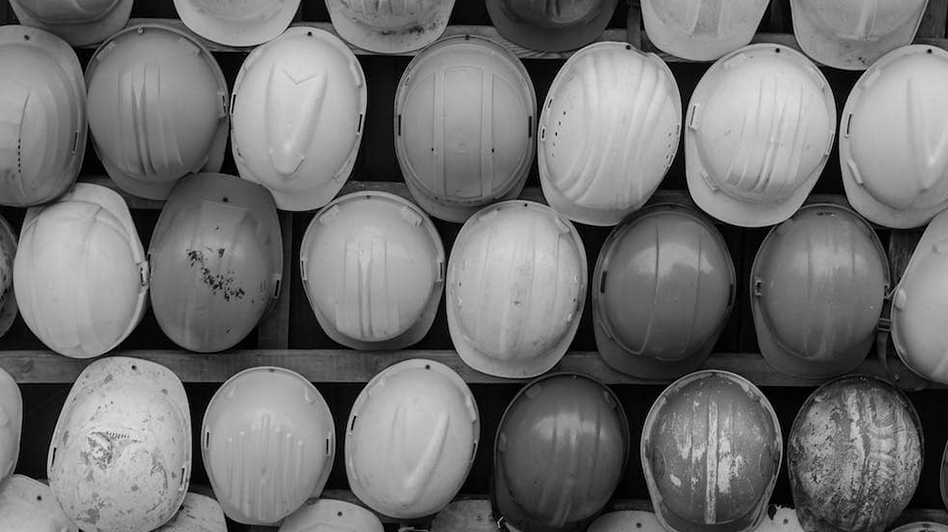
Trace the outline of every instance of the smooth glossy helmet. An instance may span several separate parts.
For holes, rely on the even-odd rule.
[[[186,174],[202,171],[219,172],[223,158],[228,126],[226,81],[215,59],[205,47],[187,33],[158,24],[140,24],[117,33],[99,47],[87,66],[85,76],[88,88],[87,111],[94,147],[108,174],[122,190],[133,195],[151,199],[167,199],[177,181]]]
[[[898,49],[882,57],[863,74],[848,97],[840,125],[840,160],[844,187],[848,200],[857,211],[870,220],[886,227],[905,228],[925,225],[939,212],[948,207],[948,96],[943,89],[948,80],[948,52],[933,46],[913,45]]]
[[[867,222],[848,208],[830,204],[811,204],[800,209],[793,217],[772,229],[757,252],[750,276],[750,301],[759,345],[763,356],[771,366],[783,373],[800,377],[825,378],[848,372],[864,361],[875,339],[884,301],[889,289],[890,279],[888,261],[881,241]]]
[[[719,370],[703,370],[680,378],[663,391],[651,408],[645,420],[640,447],[640,458],[653,507],[660,522],[669,531],[747,532],[755,529],[763,520],[779,472],[783,449],[779,420],[769,401],[755,385],[739,375]]]
[[[611,498],[625,470],[630,441],[628,420],[618,399],[608,387],[593,378],[578,374],[557,373],[541,377],[526,385],[511,402],[500,421],[495,440],[491,497],[494,515],[501,530],[515,529],[520,532],[577,532],[583,530],[602,510]]]
[[[803,528],[808,532],[882,532],[904,511],[914,493],[921,473],[923,455],[923,436],[919,418],[911,402],[900,390],[874,376],[855,375],[838,378],[823,385],[810,395],[796,416],[788,439],[788,470],[794,505]]]
[[[492,24],[503,37],[518,45],[535,50],[555,52],[577,49],[597,39],[605,30],[615,10],[618,0],[487,0],[486,5]]]
[[[285,519],[278,532],[323,532],[383,532],[383,525],[373,512],[361,506],[340,500],[324,499],[310,499],[302,507]]]
[[[30,330],[53,351],[75,358],[89,358],[99,356],[118,346],[140,322],[146,308],[148,293],[148,263],[127,204],[118,193],[99,185],[79,183],[56,202],[28,209],[23,223],[13,269],[14,289],[21,314]]]
[[[254,367],[236,374],[221,386],[209,402],[202,425],[202,456],[212,488],[226,516],[238,523],[273,526],[302,506],[308,498],[320,496],[330,473],[335,455],[335,432],[332,414],[319,391],[303,376],[290,370],[276,367]]]
[[[133,0],[11,0],[10,4],[17,18],[21,24],[47,31],[66,41],[71,46],[79,47],[99,43],[121,30],[129,21]]]
[[[48,455],[47,470],[51,488],[65,514],[85,532],[150,532],[172,519],[183,502],[189,484],[191,467],[192,436],[188,400],[182,383],[170,369],[150,361],[126,357],[109,357],[91,363],[80,375],[70,391],[53,433]]]
[[[184,24],[197,34],[211,41],[230,46],[252,46],[264,43],[275,38],[287,28],[296,14],[301,0],[174,0],[175,9]]]
[[[765,13],[770,0],[643,0],[641,4],[642,22],[650,40],[656,47],[675,56],[696,61],[714,60],[750,43]]]
[[[864,70],[885,53],[912,42],[927,7],[928,0],[832,0],[790,0],[794,34],[802,50],[816,61],[832,67],[850,70]]]
[[[456,0],[381,0],[369,2],[362,0],[326,0],[326,5],[334,28],[342,38],[358,48],[380,53],[406,53],[426,47],[439,38],[447,26]]]
[[[63,512],[50,488],[45,484],[22,475],[14,475],[0,484],[0,530],[12,532],[79,532],[78,528]]]
[[[0,486],[12,475],[17,465],[21,440],[23,417],[23,408],[21,392],[15,380],[4,370],[0,368]],[[0,504],[0,514],[2,514],[2,504]],[[0,530],[7,530],[1,526]]]
[[[913,253],[892,298],[891,319],[891,332],[894,346],[901,360],[910,370],[924,378],[937,382],[948,384],[948,330],[939,322],[938,317],[948,310],[948,270],[948,210],[935,217],[927,227]]]
[[[534,377],[551,369],[564,355],[575,335],[584,308],[587,280],[587,264],[584,246],[577,230],[568,220],[549,208],[538,203],[515,200],[495,204],[480,211],[466,222],[455,241],[449,260],[446,293],[447,319],[452,341],[462,360],[474,369],[490,375],[513,378]]]
[[[625,43],[603,42],[587,46],[570,57],[557,74],[547,95],[539,123],[538,158],[540,181],[544,196],[552,208],[574,221],[597,226],[615,225],[632,212],[642,207],[658,187],[672,163],[679,144],[681,121],[681,102],[677,84],[668,66],[656,55],[643,53]]]
[[[698,368],[707,358],[723,330],[734,304],[736,280],[735,269],[725,241],[715,226],[699,213],[684,207],[668,205],[658,205],[640,210],[610,233],[601,249],[592,281],[593,324],[597,347],[602,358],[613,368],[630,375],[648,379],[675,378]]]
[[[66,42],[47,32],[25,26],[7,25],[0,27],[0,204],[15,207],[33,206],[50,201],[63,194],[76,180],[84,157],[87,134],[86,107],[86,90],[78,57]]]
[[[361,142],[367,95],[364,74],[356,57],[342,41],[330,33],[313,27],[295,26],[268,43],[255,49],[245,60],[237,76],[232,97],[232,151],[240,177],[265,186],[272,194],[279,209],[294,211],[316,209],[325,205],[339,192],[351,173]]]
[[[534,155],[534,132],[536,112],[536,96],[528,72],[516,56],[498,43],[478,36],[464,35],[443,39],[416,56],[402,75],[395,101],[395,144],[397,158],[409,190],[419,205],[435,218],[462,223],[486,204],[519,196],[527,178]]]
[[[689,104],[685,132],[685,157],[688,188],[693,199],[704,211],[729,224],[747,227],[762,227],[776,224],[789,218],[803,203],[827,163],[836,132],[836,107],[828,81],[811,61],[802,54],[782,45],[755,44],[740,49],[721,58],[702,77]]]
[[[480,428],[480,421],[477,405],[469,388],[457,373],[440,363],[421,359],[411,359],[390,366],[375,376],[360,393],[349,416],[345,444],[345,460],[347,477],[353,493],[363,502],[378,513],[400,519],[410,519],[431,515],[439,511],[453,499],[466,479],[476,454]]]
[[[204,173],[189,176],[181,180],[164,206],[152,236],[148,253],[151,277],[151,303],[158,323],[165,334],[184,349],[200,352],[215,352],[231,348],[246,337],[259,322],[278,296],[283,268],[283,243],[276,208],[271,196],[265,188],[233,176]]]
[[[438,231],[425,213],[411,202],[385,192],[356,192],[336,199],[324,208],[312,219],[302,241],[300,253],[300,270],[305,292],[319,324],[332,339],[354,349],[380,350],[401,349],[419,341],[430,329],[443,293],[444,283],[445,255]]]
[[[180,508],[174,518],[154,532],[227,532],[227,526],[224,514],[219,504],[213,498],[193,493],[187,493]]]

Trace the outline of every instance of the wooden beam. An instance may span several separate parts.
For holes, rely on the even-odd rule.
[[[505,379],[480,373],[466,366],[454,350],[407,350],[387,352],[372,352],[343,349],[258,349],[254,350],[233,350],[214,354],[196,353],[174,350],[149,350],[116,352],[112,354],[135,357],[154,361],[169,367],[185,382],[220,383],[243,369],[260,366],[276,366],[290,369],[317,383],[365,383],[383,369],[397,362],[414,358],[422,358],[442,363],[453,369],[469,384],[524,383],[529,379]],[[52,352],[40,350],[13,350],[0,353],[0,367],[9,372],[18,383],[72,383],[92,360],[68,358]],[[762,387],[814,387],[829,379],[807,379],[780,374],[770,367],[758,353],[716,353],[707,360],[702,368],[725,370],[740,374]],[[608,384],[666,384],[672,380],[651,381],[619,373],[606,365],[595,351],[569,352],[552,370],[588,374]],[[885,377],[886,373],[878,360],[873,356],[852,372]],[[926,388],[945,389],[945,385],[928,382]]]

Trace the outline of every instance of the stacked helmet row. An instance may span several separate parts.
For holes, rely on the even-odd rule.
[[[16,382],[0,370],[0,461],[0,527],[4,530],[53,530],[81,529],[85,532],[226,531],[224,516],[243,524],[279,526],[282,532],[323,529],[381,531],[377,516],[349,503],[319,500],[335,460],[336,438],[333,414],[317,389],[300,374],[276,367],[256,367],[239,372],[218,388],[204,414],[198,444],[216,500],[188,493],[192,463],[192,430],[187,394],[174,373],[153,361],[111,356],[88,365],[72,387],[52,435],[47,462],[48,486],[15,474],[23,409]],[[762,523],[785,455],[780,424],[768,398],[748,380],[733,373],[706,369],[678,379],[661,393],[645,417],[638,455],[657,521],[669,532],[692,532],[699,529],[750,532]],[[500,531],[583,531],[608,505],[627,469],[632,445],[628,418],[616,394],[595,379],[576,373],[554,373],[531,381],[514,397],[501,418],[495,435],[490,501]],[[787,443],[787,464],[796,514],[805,532],[829,530],[885,530],[904,510],[918,485],[923,459],[923,437],[917,413],[908,398],[889,383],[866,376],[847,376],[830,381],[813,392],[796,415]],[[481,434],[479,409],[468,386],[455,372],[438,362],[411,358],[380,371],[359,394],[345,423],[344,466],[352,492],[374,512],[403,521],[427,518],[443,510],[459,492],[475,459]],[[590,526],[590,530],[622,530],[628,516],[618,513]]]
[[[912,42],[929,0],[884,0],[880,2],[804,0],[791,0],[794,31],[802,49],[810,56],[828,66],[854,70],[863,70],[887,51]],[[691,60],[714,60],[750,42],[769,4],[769,0],[737,0],[732,2],[643,0],[642,21],[653,43],[665,52]],[[438,39],[446,28],[456,0],[385,0],[368,3],[361,0],[324,0],[335,29],[341,37],[356,47],[378,53],[402,53],[421,49]],[[541,51],[564,51],[584,47],[602,34],[616,9],[617,0],[566,0],[546,1],[486,0],[486,5],[491,21],[501,35],[517,45]],[[208,0],[174,0],[175,7],[185,26],[208,40],[231,46],[253,46],[272,40],[287,28],[299,8],[300,0],[257,3],[221,3]],[[51,31],[75,46],[99,43],[123,27],[129,19],[133,0],[103,1],[90,5],[49,3],[35,0],[12,0],[13,8],[21,23]]]

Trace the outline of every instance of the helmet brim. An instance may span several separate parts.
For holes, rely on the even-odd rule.
[[[490,19],[500,35],[515,44],[534,50],[552,52],[560,52],[578,49],[596,40],[605,30],[609,23],[616,8],[617,0],[606,0],[602,3],[609,6],[603,6],[595,17],[584,24],[568,28],[554,29],[539,28],[533,25],[519,21],[506,11],[504,4],[511,0],[486,0],[486,5]]]

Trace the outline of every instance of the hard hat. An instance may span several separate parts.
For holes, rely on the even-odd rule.
[[[835,0],[828,2],[824,0],[791,0],[790,5],[795,37],[804,53],[820,63],[836,68],[851,70],[864,70],[889,51],[911,43],[914,39],[929,0]]]
[[[354,349],[379,350],[401,349],[421,340],[431,327],[442,296],[444,284],[445,253],[437,230],[422,210],[410,202],[392,194],[368,191],[349,194],[335,200],[322,209],[311,221],[303,237],[300,252],[300,272],[307,298],[322,329],[335,341]]]
[[[0,338],[4,335],[11,327],[18,313],[18,309],[13,282],[14,263],[17,249],[17,237],[10,225],[0,214]]]
[[[340,500],[324,499],[310,499],[299,509],[284,520],[278,532],[313,532],[322,531],[383,532],[383,525],[375,514],[361,506]]]
[[[358,48],[380,53],[403,53],[421,49],[431,44],[441,36],[448,24],[455,0],[382,0],[371,2],[360,0],[326,0],[326,5],[334,28],[342,38]]]
[[[576,222],[601,226],[615,225],[630,213],[642,207],[658,187],[670,166],[678,147],[681,122],[681,102],[677,84],[668,66],[656,55],[643,53],[627,44],[615,42],[603,42],[588,46],[571,56],[559,71],[546,97],[539,124],[538,157],[540,180],[543,193],[551,207]]]
[[[0,485],[0,529],[12,532],[80,532],[63,512],[49,487],[45,484],[22,475],[14,475]]]
[[[933,46],[913,45],[898,49],[882,57],[863,74],[848,97],[841,119],[839,152],[844,187],[848,200],[858,212],[873,222],[892,228],[907,228],[925,225],[939,212],[948,206],[948,94],[943,90],[948,81],[948,52]]]
[[[937,320],[948,307],[948,301],[944,300],[948,292],[948,220],[948,210],[936,216],[926,228],[910,259],[892,298],[891,317],[891,334],[894,346],[902,362],[913,372],[926,379],[942,383],[948,383],[948,330]]]
[[[592,281],[593,323],[597,349],[608,365],[621,372],[647,379],[664,379],[675,378],[700,367],[707,358],[725,326],[734,304],[736,279],[735,269],[726,244],[718,229],[699,213],[681,206],[658,205],[641,210],[611,232],[601,249]]]
[[[410,192],[422,208],[436,218],[461,223],[487,204],[519,196],[526,180],[534,157],[534,125],[536,114],[536,96],[529,74],[518,58],[504,47],[484,37],[466,35],[444,38],[415,57],[404,72],[398,86],[395,102],[395,145],[398,162]]]
[[[88,119],[95,149],[109,176],[127,193],[150,199],[166,199],[179,178],[189,173],[202,171],[215,172],[221,168],[228,129],[227,102],[227,84],[215,59],[205,47],[187,33],[158,24],[140,24],[117,33],[99,47],[87,66],[85,76],[88,88]]]
[[[175,8],[185,26],[200,36],[214,42],[230,46],[252,46],[265,43],[279,36],[290,24],[296,14],[301,0],[174,0]]]
[[[470,390],[460,376],[443,364],[423,359],[410,359],[390,366],[372,378],[357,398],[349,416],[345,445],[345,465],[350,488],[359,499],[378,513],[400,519],[410,519],[435,514],[452,500],[464,483],[475,457],[479,438],[480,422],[477,405]]]
[[[231,348],[247,336],[263,317],[279,294],[283,265],[283,244],[278,216],[272,197],[263,187],[229,175],[202,173],[188,176],[181,180],[164,206],[153,233],[148,252],[151,276],[151,304],[162,331],[177,344],[190,351],[215,352]]]
[[[99,43],[121,30],[128,22],[134,0],[11,0],[10,4],[20,24],[47,31],[66,41],[71,46],[80,47]]]
[[[544,205],[526,201],[506,201],[484,208],[466,222],[458,235],[449,258],[446,293],[447,318],[451,339],[462,360],[469,366],[486,374],[511,378],[535,377],[551,369],[564,355],[576,333],[585,303],[587,280],[587,261],[583,243],[577,230],[568,220]]]
[[[212,488],[227,517],[239,523],[254,525],[275,525],[300,507],[309,497],[319,497],[329,476],[335,454],[335,432],[332,414],[319,391],[303,376],[290,370],[276,367],[254,367],[236,374],[223,384],[211,399],[205,414],[202,427],[202,456]]]
[[[0,367],[0,486],[13,474],[18,461],[21,438],[23,414],[23,408],[21,392],[15,380],[4,370]],[[0,516],[4,505],[0,504]],[[0,531],[9,529],[0,526]],[[0,499],[4,498],[0,493]]]
[[[808,532],[882,532],[901,514],[914,494],[921,473],[923,454],[923,437],[919,418],[909,399],[900,390],[877,378],[863,375],[839,377],[823,385],[811,394],[796,416],[788,440],[788,471],[794,506],[803,528]]]
[[[642,467],[655,513],[665,528],[674,532],[701,530],[728,532],[750,532],[762,523],[777,479],[783,452],[781,430],[775,411],[763,393],[747,379],[729,372],[717,370],[702,370],[678,379],[661,393],[649,411],[644,424],[640,449]]]
[[[629,429],[627,417],[617,397],[608,387],[588,376],[570,373],[555,373],[535,379],[520,390],[506,409],[497,430],[494,448],[491,499],[500,530],[514,529],[521,532],[572,532],[582,530],[607,504],[624,473],[629,451]]]
[[[684,59],[699,61],[713,60],[750,43],[762,19],[768,5],[769,0],[643,0],[641,4],[642,21],[651,43],[665,52]]]
[[[15,295],[23,318],[30,330],[50,349],[72,358],[91,358],[106,353],[120,344],[140,322],[146,308],[148,287],[148,265],[143,248],[127,205],[119,194],[103,186],[79,182],[56,202],[28,209],[23,223],[13,269]]]
[[[154,532],[227,532],[226,520],[220,505],[212,498],[194,493],[187,493],[181,507],[173,518]]]
[[[76,180],[84,157],[87,134],[86,113],[86,92],[81,68],[77,56],[69,45],[54,35],[37,29],[14,25],[0,26],[0,204],[16,207],[30,206],[48,202],[63,194]]]
[[[892,532],[948,532],[948,525],[935,522],[912,522],[893,529]]]
[[[192,447],[190,411],[184,387],[174,372],[155,362],[127,357],[107,357],[93,362],[84,369],[70,391],[53,433],[48,456],[47,472],[51,488],[65,514],[85,532],[150,532],[169,521],[181,506],[189,485]]]
[[[750,302],[761,353],[768,363],[782,373],[806,378],[824,378],[849,372],[865,359],[875,339],[885,297],[888,292],[890,279],[888,262],[882,243],[867,222],[848,208],[830,204],[811,204],[800,209],[793,217],[772,229],[759,248],[752,269],[750,280]]]
[[[536,50],[555,52],[577,49],[594,41],[603,33],[614,13],[618,0],[486,0],[486,6],[492,23],[503,37],[520,46]]]
[[[661,524],[654,513],[646,511],[616,511],[608,513],[602,515],[592,522],[586,532],[627,532],[634,529],[643,532],[667,532]]]
[[[313,27],[299,26],[288,29],[276,39],[253,50],[243,63],[237,76],[231,101],[232,121],[232,151],[240,177],[264,185],[272,193],[279,209],[294,211],[316,209],[325,205],[339,192],[351,173],[361,142],[367,95],[363,71],[356,57],[342,41],[328,32]]]
[[[714,63],[698,83],[689,105],[685,134],[685,157],[688,188],[693,199],[704,211],[729,224],[747,227],[761,227],[777,224],[787,219],[801,206],[825,167],[834,141],[836,126],[836,107],[830,87],[826,79],[813,63],[802,54],[788,47],[772,44],[754,44],[730,53]]]

